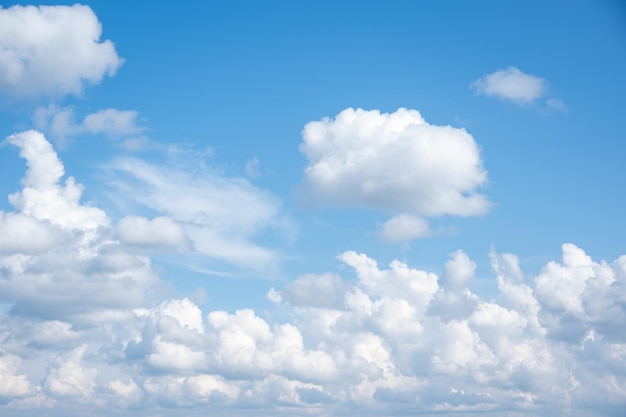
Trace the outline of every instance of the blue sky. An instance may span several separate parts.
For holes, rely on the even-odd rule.
[[[0,414],[25,415],[229,415],[463,414],[477,412],[493,415],[617,415],[626,404],[626,260],[623,180],[626,176],[623,111],[626,106],[626,9],[619,1],[482,2],[190,2],[180,5],[94,1],[82,6],[69,2],[7,3],[0,10],[0,194]]]

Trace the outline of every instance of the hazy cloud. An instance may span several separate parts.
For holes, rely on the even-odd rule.
[[[111,108],[101,110],[86,115],[81,122],[76,122],[73,107],[59,107],[55,105],[50,105],[46,107],[40,107],[35,110],[33,121],[37,129],[44,131],[55,139],[63,140],[69,137],[84,134],[102,134],[111,138],[127,138],[135,142],[142,140],[142,137],[138,137],[145,129],[140,123],[138,111],[129,110],[119,110]]]
[[[266,230],[282,231],[291,227],[281,208],[281,202],[270,193],[252,185],[246,179],[226,176],[201,164],[197,166],[183,166],[178,164],[156,165],[134,158],[119,158],[108,166],[111,186],[131,202],[151,209],[168,217],[182,228],[198,253],[230,262],[241,267],[256,268],[273,268],[278,256],[277,252],[254,243],[255,236]]]

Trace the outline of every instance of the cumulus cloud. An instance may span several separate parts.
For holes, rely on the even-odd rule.
[[[405,210],[418,214],[429,215],[451,214],[465,216],[485,213],[490,206],[485,197],[475,190],[487,180],[476,143],[466,131],[448,126],[429,125],[421,116],[419,112],[402,108],[393,113],[381,113],[376,110],[369,111],[349,108],[341,112],[333,119],[326,118],[322,120],[308,123],[303,130],[303,142],[299,148],[309,161],[305,171],[308,188],[317,202],[359,206],[390,211]]]
[[[13,98],[29,98],[47,95],[79,95],[87,83],[94,84],[100,82],[105,75],[113,75],[123,62],[115,50],[113,43],[109,40],[100,41],[102,30],[97,18],[89,6],[77,5],[70,6],[14,6],[7,8],[0,8],[0,91]]]
[[[148,288],[157,287],[159,280],[153,272],[148,258],[131,255],[120,250],[115,242],[110,240],[111,232],[110,220],[103,210],[81,202],[83,187],[70,177],[61,182],[65,174],[64,167],[53,148],[40,132],[27,131],[7,137],[7,142],[20,148],[20,157],[25,159],[28,168],[22,180],[23,189],[10,195],[8,200],[14,208],[14,212],[0,212],[0,299],[11,304],[14,312],[21,314],[45,317],[49,320],[81,320],[92,322],[99,314],[124,316],[128,314],[128,308],[142,305],[149,293]]]
[[[204,315],[190,299],[166,300],[153,308],[136,309],[124,332],[121,327],[103,337],[58,353],[48,352],[50,364],[40,387],[32,386],[19,368],[21,359],[14,353],[0,357],[7,371],[0,377],[11,381],[13,388],[3,391],[7,410],[17,409],[18,401],[40,395],[62,399],[66,411],[74,404],[120,408],[186,407],[190,414],[203,412],[207,403],[216,411],[235,416],[238,409],[272,410],[273,415],[344,415],[348,412],[441,413],[482,412],[551,415],[560,410],[590,410],[589,415],[618,415],[626,394],[623,358],[626,342],[618,329],[623,326],[626,255],[612,263],[592,261],[581,249],[566,243],[562,262],[551,262],[533,279],[525,277],[514,254],[490,254],[500,293],[495,299],[484,299],[468,290],[477,265],[462,251],[452,253],[441,275],[413,268],[397,260],[382,268],[369,256],[348,250],[338,257],[349,269],[344,277],[338,274],[305,275],[284,287],[274,301],[292,309],[289,322],[273,323],[247,308],[230,313],[216,309]],[[559,301],[545,297],[561,297],[543,289],[548,274],[555,280],[587,279]],[[564,339],[563,330],[572,327],[572,321],[585,330]],[[109,352],[108,356],[89,355],[88,351]],[[107,370],[102,379],[96,367]],[[599,310],[591,300],[604,303]],[[610,318],[601,312],[612,311]]]
[[[301,189],[302,197],[315,204],[329,204],[343,206],[357,206],[394,213],[400,216],[389,221],[379,236],[384,240],[396,241],[424,235],[423,225],[417,228],[418,221],[405,216],[433,216],[447,214],[465,216],[485,214],[491,205],[479,189],[487,182],[487,174],[483,167],[478,147],[471,135],[464,130],[448,126],[431,125],[424,120],[418,111],[401,108],[392,113],[348,108],[336,116],[308,123],[304,128],[300,150],[309,161],[305,171],[306,180]],[[411,232],[400,236],[396,225],[411,222]]]

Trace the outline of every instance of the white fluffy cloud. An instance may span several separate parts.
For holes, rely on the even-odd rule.
[[[400,109],[393,113],[381,113],[376,110],[369,111],[349,108],[341,112],[333,119],[326,118],[322,120],[308,123],[303,130],[303,142],[299,148],[309,161],[305,172],[308,188],[317,202],[344,205],[354,205],[390,211],[405,210],[416,214],[429,215],[451,214],[464,216],[481,214],[487,211],[489,204],[484,196],[475,190],[486,182],[487,175],[482,166],[478,148],[471,135],[462,129],[428,124],[416,110]]]
[[[483,214],[489,209],[490,203],[478,190],[487,180],[487,174],[483,167],[478,147],[471,135],[464,130],[447,126],[431,125],[424,120],[418,111],[401,108],[392,113],[347,108],[332,119],[328,118],[308,123],[302,132],[303,142],[299,148],[309,161],[305,171],[306,179],[300,194],[312,203],[360,206],[400,214],[430,216],[446,214],[465,216]],[[400,217],[390,221],[380,236],[385,240],[396,241],[421,236],[425,231],[416,229],[416,220],[411,221],[411,233],[399,234],[395,227],[398,222],[406,223],[409,217]]]
[[[486,75],[474,81],[470,84],[470,88],[478,94],[492,96],[504,100],[508,100],[520,105],[527,105],[535,102],[546,95],[548,91],[548,83],[545,79],[531,74],[527,74],[515,67],[512,66]],[[561,99],[553,98],[547,98],[545,105],[548,110],[566,111],[565,103]]]
[[[100,42],[101,26],[92,10],[87,6],[77,4],[72,6],[13,6],[5,9],[0,7],[0,91],[14,98],[26,98],[48,95],[80,94],[86,83],[99,83],[105,75],[113,75],[123,62],[116,52],[113,43],[108,40]]]
[[[40,132],[27,131],[7,137],[7,142],[20,148],[20,156],[25,159],[28,168],[22,182],[24,189],[8,196],[15,212],[0,212],[0,274],[0,299],[12,303],[14,311],[24,314],[45,317],[49,320],[81,320],[87,322],[98,321],[98,315],[127,315],[128,308],[142,305],[149,293],[148,288],[157,287],[159,280],[151,270],[150,259],[129,254],[119,249],[119,244],[110,239],[112,232],[109,218],[103,210],[80,202],[83,189],[71,176],[61,184],[65,169],[53,148]]]

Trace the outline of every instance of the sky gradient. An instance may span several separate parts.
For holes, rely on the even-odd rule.
[[[626,198],[626,130],[622,121],[626,102],[626,9],[619,1],[532,1],[520,2],[479,1],[189,2],[182,4],[107,1],[3,4],[0,10],[0,366],[0,415],[47,416],[329,416],[366,415],[621,416],[626,406]]]

